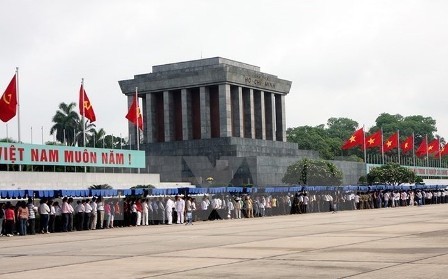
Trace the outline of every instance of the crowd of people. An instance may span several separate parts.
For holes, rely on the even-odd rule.
[[[364,192],[340,191],[320,191],[300,192],[293,194],[286,193],[272,194],[264,193],[256,194],[200,196],[183,196],[116,198],[93,197],[89,199],[75,199],[67,196],[61,199],[20,200],[15,202],[10,200],[0,204],[0,231],[2,236],[45,234],[49,233],[104,229],[119,227],[180,224],[191,225],[196,221],[207,221],[227,219],[256,218],[271,216],[291,214],[301,214],[317,212],[336,212],[340,210],[360,210],[395,207],[414,206],[420,206],[431,204],[448,203],[448,191],[444,189],[431,190],[421,189],[417,190],[381,190]]]

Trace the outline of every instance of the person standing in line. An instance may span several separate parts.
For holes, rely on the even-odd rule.
[[[92,208],[90,204],[90,200],[88,199],[83,201],[84,209],[84,222],[83,229],[86,230],[90,230],[90,220],[92,213]]]
[[[82,231],[83,229],[85,209],[84,205],[85,201],[78,200],[77,203],[77,205],[75,207],[75,226],[77,231]]]
[[[201,211],[200,215],[201,220],[205,221],[208,220],[209,215],[208,211],[209,212],[208,208],[210,204],[210,203],[207,196],[204,195],[201,202]]]
[[[144,199],[141,205],[142,205],[142,224],[143,226],[147,226],[149,221],[149,212],[148,199]]]
[[[165,207],[163,203],[163,199],[159,197],[158,200],[158,208],[160,219],[161,224],[165,224],[166,222],[166,220]]]
[[[177,214],[177,218],[176,223],[179,224],[183,224],[184,222],[185,200],[178,196],[176,201],[175,204],[175,210]]]
[[[307,213],[308,211],[309,197],[306,192],[305,194],[304,192],[303,197],[303,213]]]
[[[241,211],[242,207],[241,202],[241,198],[239,197],[235,197],[234,201],[234,205],[235,211],[234,209],[235,215],[235,219],[241,219]]]
[[[0,236],[3,236],[4,234],[3,229],[4,217],[5,213],[4,206],[1,202],[0,205]]]
[[[140,226],[142,223],[142,209],[143,211],[142,206],[141,199],[137,199],[136,203],[135,204],[137,213],[136,222],[136,226]]]
[[[27,205],[23,200],[23,203],[22,201],[18,210],[19,227],[19,233],[21,236],[25,236],[27,233],[27,222],[29,217],[29,213]]]
[[[157,198],[154,198],[151,203],[152,208],[154,217],[154,224],[157,225],[160,223],[160,212],[158,206]]]
[[[109,226],[111,218],[111,205],[109,203],[105,202],[104,209],[105,222],[105,226],[103,227],[108,228],[109,228]]]
[[[68,198],[66,197],[65,196],[62,200],[61,213],[62,211],[62,230],[63,232],[67,232],[68,230],[69,221],[70,217],[69,216],[70,214],[68,202],[67,203]]]
[[[173,209],[175,205],[175,204],[171,197],[168,197],[166,202],[165,209],[166,207],[167,224],[170,225],[172,224],[173,218]]]
[[[114,215],[114,219],[112,223],[112,227],[119,226],[119,227],[123,226],[123,215],[121,211],[120,203],[117,199],[117,201],[113,202],[114,210],[113,209]]]
[[[186,203],[185,202],[186,219],[185,225],[192,225],[192,206],[191,197],[188,197]]]
[[[49,233],[48,228],[48,224],[50,209],[45,199],[41,199],[43,200],[40,200],[40,203],[38,211],[40,216],[40,230],[42,234],[47,233]]]
[[[6,236],[11,237],[13,236],[13,229],[15,222],[15,213],[13,208],[10,202],[7,202],[5,208],[5,232]]]
[[[96,211],[98,215],[98,223],[100,229],[103,229],[104,227],[104,217],[105,213],[104,209],[105,203],[106,203],[102,197],[100,197],[98,198],[97,207],[97,211]],[[95,228],[97,227],[96,225]]]
[[[48,230],[50,233],[54,233],[55,227],[56,211],[52,200],[49,200],[48,203],[47,203],[50,209],[49,217]]]
[[[71,196],[69,199],[68,197],[68,202],[69,210],[70,214],[69,214],[68,231],[73,231],[74,229],[73,222],[74,218],[74,209],[72,203],[73,203],[73,199]]]
[[[32,198],[28,198],[28,204],[27,204],[29,215],[28,221],[29,227],[29,233],[30,235],[34,235],[35,233],[35,229],[36,225],[35,222],[37,210],[37,208],[33,203],[33,202]]]
[[[115,211],[115,205],[113,201],[111,201],[109,202],[110,208],[110,219],[108,224],[107,225],[108,228],[114,228],[115,214],[116,214]]]
[[[55,232],[61,232],[62,228],[62,214],[61,205],[60,207],[59,202],[54,202],[53,207],[54,205],[55,213]]]
[[[96,197],[93,197],[91,203],[90,201],[91,211],[90,218],[89,229],[94,230],[96,230],[98,221],[99,211],[99,201],[97,204],[96,199],[97,201]],[[100,198],[97,200],[100,201]],[[101,226],[101,223],[100,224]]]

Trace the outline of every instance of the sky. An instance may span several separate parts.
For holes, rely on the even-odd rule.
[[[382,113],[431,116],[436,120],[439,136],[448,137],[448,126],[446,94],[448,86],[448,1],[438,0],[367,1],[359,0],[348,1],[298,0],[289,1],[241,0],[212,1],[206,0],[154,1],[150,0],[134,1],[100,0],[94,1],[4,0],[0,2],[0,95],[5,89],[19,66],[20,122],[21,141],[28,143],[39,143],[53,140],[49,133],[54,115],[60,103],[78,102],[81,79],[84,78],[85,89],[96,113],[96,128],[102,128],[109,134],[127,136],[127,101],[118,84],[119,80],[132,79],[135,74],[150,73],[153,65],[157,65],[218,56],[262,67],[261,71],[292,81],[291,91],[286,98],[286,115],[287,127],[325,124],[330,117],[349,117],[367,128],[374,125],[376,117]],[[0,138],[9,137],[18,139],[18,116],[6,124],[0,122]]]

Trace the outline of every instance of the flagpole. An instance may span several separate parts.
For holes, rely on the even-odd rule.
[[[30,132],[31,130],[30,134],[31,132],[30,136],[31,144],[33,144],[33,129],[31,125],[31,129]]]
[[[439,166],[440,170],[442,168],[442,164],[440,150],[440,138],[438,135],[437,139],[438,137],[438,147],[439,161]]]
[[[81,89],[82,101],[82,116],[83,134],[83,147],[85,147],[86,138],[85,131],[85,125],[84,120],[85,122],[85,116],[84,95],[84,78],[82,78],[81,85],[82,91]]]
[[[82,94],[82,123],[83,133],[83,147],[87,146],[86,145],[86,141],[85,124],[85,110],[84,101],[85,103],[84,96],[84,78],[82,78],[81,84],[82,90],[81,94]],[[87,168],[85,165],[84,167],[84,171],[86,174],[87,170]]]
[[[136,137],[137,146],[137,150],[139,150],[139,139],[140,141],[139,132],[139,108],[138,91],[138,87],[136,87],[135,90],[136,109],[136,115],[137,125],[136,129],[137,133],[136,132],[137,138]],[[140,173],[140,168],[138,168],[138,173]]]
[[[428,142],[428,136],[427,134],[425,135],[426,141],[426,164],[428,168],[429,166],[429,157]]]
[[[120,133],[120,150],[122,150],[122,133]],[[124,172],[124,168],[121,168],[121,172],[123,173]]]
[[[16,84],[17,102],[17,106],[18,124],[18,142],[21,143],[21,137],[20,120],[20,111],[19,88],[19,69],[20,68],[16,67]]]
[[[137,150],[139,150],[139,112],[138,114],[139,110],[138,91],[138,87],[136,87],[135,90],[136,109],[136,111],[135,109],[137,125],[136,130],[136,136],[137,134],[136,142]]]
[[[363,142],[364,156],[364,160],[367,165],[367,159],[366,155],[367,156],[366,150],[366,146],[365,139],[366,141],[365,137],[364,124],[363,127]]]
[[[383,166],[385,162],[384,147],[383,141],[384,142],[383,130],[381,126],[381,146],[382,158],[382,162]]]
[[[398,160],[398,164],[401,165],[400,154],[400,147],[401,149],[400,142],[400,137],[399,128],[397,131],[397,146]]]
[[[41,126],[41,140],[43,146],[44,144],[44,139],[43,130],[43,126]]]
[[[17,117],[18,123],[18,143],[21,143],[21,135],[20,118],[20,111],[19,88],[19,67],[16,67],[16,86],[17,104],[17,113],[18,119]],[[22,171],[22,165],[19,165],[19,171]]]
[[[413,131],[412,133],[412,144],[413,150],[412,148],[413,152],[413,163],[414,169],[416,165],[415,150],[415,135]]]
[[[8,132],[8,125],[6,122],[6,142],[9,143]],[[9,171],[9,164],[7,164],[7,171]]]

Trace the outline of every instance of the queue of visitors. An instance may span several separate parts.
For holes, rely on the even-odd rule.
[[[207,221],[227,219],[256,218],[271,216],[291,214],[301,214],[317,212],[335,212],[341,210],[358,210],[412,206],[420,206],[431,204],[448,203],[448,191],[444,189],[430,190],[426,188],[416,190],[381,190],[364,192],[340,191],[310,191],[306,192],[275,194],[264,193],[256,194],[200,196],[175,196],[135,198],[111,198],[93,197],[89,199],[77,199],[65,197],[60,200],[42,199],[37,202],[31,198],[18,201],[14,204],[11,200],[0,204],[0,228],[1,236],[26,235],[33,235],[37,233],[46,234],[51,233],[103,229],[118,227],[183,224],[192,226],[194,221]]]

